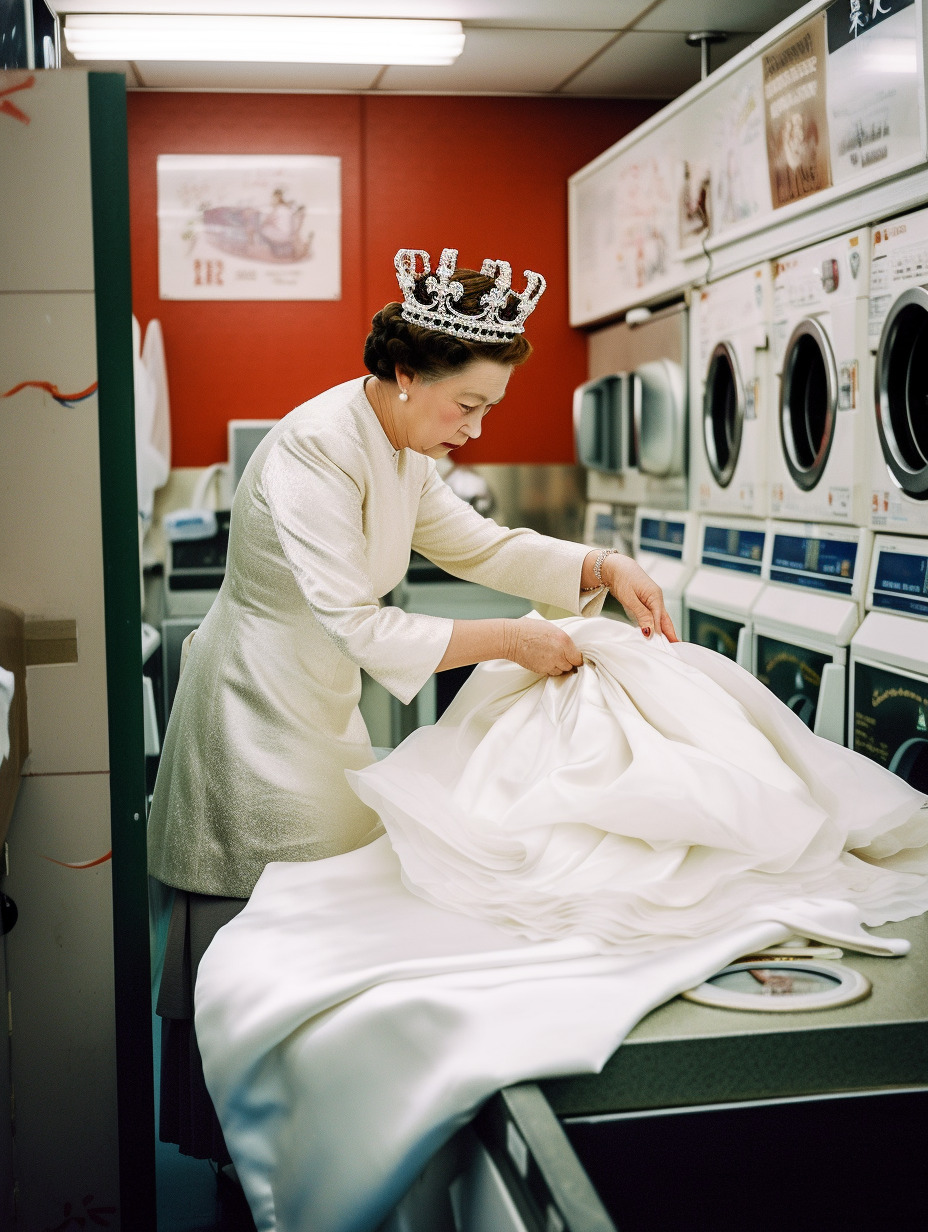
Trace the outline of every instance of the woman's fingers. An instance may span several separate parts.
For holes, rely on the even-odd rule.
[[[558,676],[572,671],[582,663],[582,653],[566,632],[554,624],[527,616],[516,622],[517,634],[514,647],[510,657],[528,670],[540,675]]]

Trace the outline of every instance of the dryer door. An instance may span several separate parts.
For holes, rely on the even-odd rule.
[[[679,476],[685,473],[686,403],[686,384],[683,367],[667,358],[640,365],[633,373],[632,393],[634,438],[638,469],[643,473],[661,478]]]
[[[707,373],[703,405],[703,440],[707,459],[714,478],[720,487],[725,488],[732,480],[739,456],[745,413],[745,391],[736,352],[730,343],[723,341],[717,344],[712,354]]]
[[[875,378],[875,402],[878,433],[885,461],[892,476],[907,495],[918,500],[928,500],[928,288],[918,287],[907,290],[896,299],[885,321],[878,347]]]
[[[800,322],[791,335],[784,354],[780,393],[780,436],[784,459],[796,486],[805,492],[813,489],[822,477],[833,441],[836,420],[838,388],[836,363],[827,334],[817,320],[809,318]]]
[[[881,667],[865,662],[856,661],[853,674],[852,747],[898,775],[920,792],[928,792],[928,678],[890,666]]]
[[[765,635],[757,635],[757,678],[764,684],[810,728],[814,728],[824,668],[833,661],[830,655]]]

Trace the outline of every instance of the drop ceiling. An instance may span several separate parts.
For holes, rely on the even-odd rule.
[[[463,21],[466,37],[464,52],[448,67],[164,62],[106,62],[81,66],[125,72],[130,89],[359,92],[672,99],[696,83],[700,76],[700,50],[686,45],[685,34],[701,29],[727,32],[728,41],[711,49],[711,67],[716,68],[805,4],[805,0],[584,0],[270,0],[70,0],[48,0],[64,19],[68,13],[215,13],[299,16],[454,18]]]

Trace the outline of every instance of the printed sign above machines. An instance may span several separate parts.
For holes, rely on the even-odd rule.
[[[925,163],[928,138],[925,127],[925,65],[922,6],[910,0],[836,0],[776,38],[764,38],[668,106],[571,178],[569,185],[570,323],[583,326],[615,315],[634,305],[656,301],[706,277],[708,252],[770,228],[781,221],[840,200]],[[839,222],[834,232],[869,219]],[[899,206],[889,199],[886,213]]]

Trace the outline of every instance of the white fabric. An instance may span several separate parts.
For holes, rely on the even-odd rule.
[[[0,765],[8,757],[10,748],[9,720],[15,688],[15,678],[13,673],[0,666]]]
[[[404,868],[384,836],[360,850],[313,863],[269,864],[242,914],[220,931],[200,964],[196,1024],[206,1079],[260,1232],[364,1232],[375,1227],[440,1144],[497,1088],[518,1080],[599,1070],[633,1025],[650,1009],[736,958],[797,933],[880,954],[904,954],[908,944],[871,937],[859,925],[903,918],[928,906],[925,799],[881,768],[814,736],[761,685],[722,657],[693,646],[651,642],[616,622],[562,621],[583,648],[587,663],[574,677],[540,681],[504,663],[478,668],[438,727],[416,733],[388,759],[352,776],[359,790],[379,808]]]
[[[585,664],[576,674],[542,680],[503,660],[478,669],[438,725],[415,732],[389,759],[348,776],[357,792],[380,816],[402,863],[407,886],[438,905],[455,907],[537,939],[585,933],[611,949],[655,949],[737,925],[746,906],[805,895],[853,902],[864,924],[904,918],[928,907],[928,807],[922,794],[871,761],[811,734],[803,722],[748,673],[723,656],[694,644],[643,639],[638,630],[605,619],[559,621],[584,653]]]

